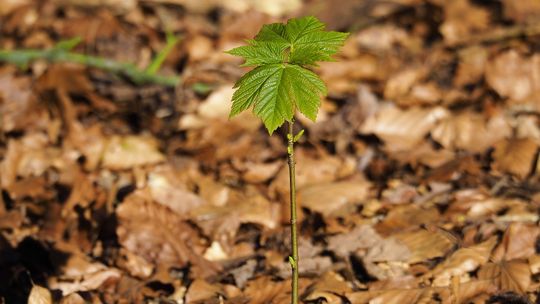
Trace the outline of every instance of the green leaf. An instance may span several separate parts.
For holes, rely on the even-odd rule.
[[[276,23],[264,25],[254,39],[247,41],[248,45],[232,49],[227,53],[245,58],[244,66],[256,66],[253,70],[245,74],[234,86],[239,89],[233,94],[233,102],[230,115],[232,117],[251,107],[256,115],[262,119],[270,134],[282,124],[293,119],[295,111],[298,110],[311,120],[315,120],[320,106],[320,97],[327,94],[326,87],[321,79],[305,66],[315,66],[317,61],[332,61],[332,57],[344,43],[349,33],[325,31],[325,25],[313,16],[291,19],[285,24]]]
[[[308,118],[315,120],[320,103],[320,96],[326,94],[326,88],[324,84],[316,74],[308,70],[297,65],[285,64],[273,64],[259,67],[249,72],[240,79],[234,86],[239,88],[233,95],[233,103],[230,116],[232,117],[254,105],[254,113],[262,119],[270,134],[272,134],[283,122],[292,120],[296,107]]]

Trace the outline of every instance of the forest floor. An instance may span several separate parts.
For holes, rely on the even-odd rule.
[[[324,63],[315,69],[329,88],[315,124],[299,117],[297,126],[307,131],[297,146],[297,183],[300,208],[300,291],[302,303],[449,303],[540,303],[540,159],[540,2],[533,0],[395,0],[227,1],[173,0],[2,0],[0,12],[0,302],[5,303],[259,303],[290,303],[288,186],[285,129],[270,136],[252,113],[228,120],[234,82],[246,71],[238,58],[223,53],[252,37],[264,23],[282,22],[293,16],[316,15],[332,30],[352,32],[335,62]],[[86,64],[23,58],[23,49],[72,52],[131,65],[120,73]],[[177,80],[179,84],[140,80],[129,73],[130,69],[155,77]]]

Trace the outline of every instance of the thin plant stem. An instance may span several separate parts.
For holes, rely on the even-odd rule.
[[[180,82],[180,78],[176,76],[165,76],[157,75],[152,72],[138,69],[134,64],[121,62],[94,56],[71,52],[67,50],[59,48],[54,48],[45,50],[33,49],[5,50],[0,50],[0,62],[4,62],[16,64],[20,66],[26,66],[32,61],[40,59],[44,59],[50,62],[69,62],[81,64],[89,67],[96,68],[111,72],[117,74],[122,74],[126,76],[134,82],[138,84],[143,83],[153,83],[161,85],[174,87]]]
[[[291,304],[298,304],[298,288],[299,274],[298,267],[299,263],[298,250],[297,223],[296,187],[295,186],[295,168],[294,145],[294,132],[293,130],[294,120],[291,120],[288,124],[288,132],[287,136],[288,142],[287,150],[288,154],[289,178],[290,184],[290,213],[291,233],[292,253],[292,257],[290,257],[290,261],[292,272],[292,287]]]

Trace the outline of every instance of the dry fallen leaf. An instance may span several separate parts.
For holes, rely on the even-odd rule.
[[[460,60],[457,68],[456,75],[454,79],[454,83],[458,86],[463,86],[468,84],[472,84],[480,81],[484,74],[488,58],[488,53],[486,48],[478,46],[472,46],[467,48],[466,48],[459,52],[459,58]]]
[[[514,261],[502,261],[499,263],[489,263],[485,265],[479,270],[478,275],[479,280],[492,280],[494,284],[502,291],[511,291],[520,294],[524,294],[528,289],[531,283],[531,274],[528,263],[524,261],[512,260]]]
[[[352,291],[350,284],[343,277],[338,274],[334,272],[326,272],[320,279],[317,283],[310,287],[309,289],[312,290],[306,298],[307,301],[314,301],[318,299],[325,299],[327,303],[342,304],[342,299],[338,295],[344,296],[344,294]]]
[[[536,253],[536,249],[538,238],[540,235],[540,226],[516,222],[510,224],[506,230],[500,245],[495,249],[492,255],[492,259],[495,261],[521,259],[528,258]]]
[[[486,119],[483,115],[472,112],[465,112],[446,117],[440,121],[436,127],[431,130],[431,135],[435,141],[441,144],[444,148],[451,149],[462,149],[473,152],[481,152],[490,147],[498,141],[510,135],[512,131],[508,121],[501,113],[497,115]]]
[[[504,15],[508,18],[510,18],[518,22],[526,22],[528,21],[533,22],[537,20],[540,12],[540,2],[533,0],[522,0],[518,1],[508,0],[502,0],[504,8]]]
[[[190,211],[206,204],[206,201],[188,189],[183,180],[180,179],[175,173],[173,169],[167,166],[156,168],[148,174],[147,186],[151,197],[154,201],[173,210],[178,216],[187,216]]]
[[[410,249],[411,254],[407,262],[412,264],[446,255],[452,248],[455,245],[449,237],[437,231],[419,230],[418,231],[398,234],[394,236],[394,237]]]
[[[345,215],[355,210],[356,206],[360,204],[367,198],[371,185],[368,181],[362,180],[357,181],[347,181],[312,185],[299,188],[298,193],[298,205],[320,213],[324,216],[336,216]]]
[[[524,178],[531,173],[534,161],[539,147],[536,140],[525,138],[512,138],[503,140],[495,144],[495,149],[493,153],[494,163],[493,165],[494,169],[510,173],[519,177],[520,178]]]
[[[34,285],[31,290],[28,299],[28,304],[52,304],[52,296],[49,290],[43,287],[36,285]]]
[[[529,58],[521,56],[516,50],[512,49],[501,54],[496,57],[487,65],[485,75],[487,83],[502,97],[507,97],[516,101],[527,101],[531,99],[531,104],[534,108],[530,110],[537,110],[538,108],[534,103],[534,98],[540,89],[540,79],[538,76],[538,70],[540,67],[540,55],[535,55]]]
[[[185,266],[190,261],[196,268],[196,272],[203,276],[213,274],[219,267],[203,258],[201,255],[204,248],[201,244],[196,231],[183,221],[183,219],[168,208],[150,201],[143,195],[136,192],[126,198],[122,204],[116,209],[119,222],[117,232],[120,244],[128,250],[133,252],[142,257],[148,262],[162,266],[167,265]]]
[[[373,116],[368,118],[360,130],[364,134],[374,134],[384,142],[388,151],[412,150],[423,141],[425,137],[436,125],[441,120],[447,117],[449,114],[447,110],[441,107],[427,108],[413,108],[402,110],[394,106],[386,106]]]
[[[460,280],[464,279],[468,272],[474,271],[478,267],[487,263],[489,259],[491,252],[497,241],[497,237],[493,237],[482,243],[469,247],[460,249],[455,252],[446,260],[437,266],[431,273],[434,277],[433,286],[438,286],[440,287],[449,286],[453,277],[459,278]]]
[[[440,27],[440,31],[444,37],[445,41],[449,44],[453,44],[461,41],[474,33],[487,29],[489,25],[489,12],[482,7],[474,5],[468,0],[453,0],[455,1],[445,2],[445,6],[444,13],[445,11],[444,22]]]
[[[194,303],[205,300],[214,299],[218,298],[218,296],[224,294],[224,292],[221,287],[217,284],[211,284],[201,279],[196,279],[190,285],[186,294],[185,299],[187,303]]]
[[[102,167],[115,170],[130,169],[134,167],[154,164],[162,162],[165,158],[163,154],[158,149],[156,140],[150,137],[130,135],[131,136],[114,136],[109,139],[103,154],[102,163]]]

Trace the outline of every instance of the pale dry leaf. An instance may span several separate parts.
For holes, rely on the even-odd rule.
[[[125,256],[125,261],[122,262],[125,264],[119,266],[123,266],[128,271],[131,276],[144,279],[150,277],[154,270],[154,266],[143,258],[136,254],[130,251],[120,249],[122,250]]]
[[[277,227],[279,220],[278,204],[271,204],[255,187],[249,186],[243,191],[230,191],[230,197],[226,205],[207,205],[193,210],[190,214],[193,220],[197,222],[207,235],[212,235],[216,237],[230,237],[234,235],[238,227],[243,223],[250,223],[259,224],[271,229]]]
[[[214,44],[212,40],[208,37],[204,35],[196,35],[181,42],[186,46],[190,62],[193,63],[208,60],[212,54],[214,50]]]
[[[420,68],[408,68],[393,74],[390,77],[386,83],[384,91],[384,98],[391,100],[399,100],[407,95],[410,91],[413,86],[423,77],[425,73],[424,69]]]
[[[267,181],[274,177],[278,172],[283,165],[283,161],[275,161],[268,163],[250,163],[246,165],[246,170],[242,176],[245,181],[249,183],[262,183]]]
[[[470,111],[448,116],[437,124],[431,131],[431,135],[435,141],[441,144],[444,148],[451,149],[461,149],[473,152],[482,152],[493,145],[498,141],[511,135],[512,131],[508,121],[502,114],[498,114],[489,118],[485,118],[482,114],[471,112]]]
[[[354,41],[363,48],[380,52],[383,51],[389,51],[397,44],[401,44],[406,43],[409,38],[407,32],[402,28],[389,24],[384,24],[373,26],[361,31],[353,37]]]
[[[440,31],[448,44],[453,44],[465,39],[474,33],[487,29],[489,25],[489,12],[483,8],[472,4],[467,0],[455,0],[446,2],[445,3],[444,13],[445,11],[444,21],[440,27]]]
[[[160,167],[162,168],[157,168],[148,174],[147,185],[150,195],[154,201],[173,210],[177,214],[181,216],[187,216],[191,210],[193,210],[206,204],[206,201],[196,194],[188,190],[183,180],[180,180],[175,174],[171,167]]]
[[[516,50],[512,49],[501,54],[496,57],[487,65],[485,75],[487,83],[502,97],[507,97],[516,101],[526,101],[530,99],[534,100],[534,98],[540,89],[540,75],[537,73],[540,68],[540,55],[535,55],[529,58],[521,56]]]
[[[442,92],[440,88],[433,82],[428,82],[426,83],[422,83],[414,85],[411,90],[410,95],[405,100],[405,102],[399,100],[398,104],[405,106],[406,105],[434,105],[440,101],[442,97]]]
[[[540,255],[538,254],[537,254],[530,256],[528,259],[531,273],[535,275],[539,273],[540,273]]]
[[[157,142],[153,137],[130,135],[128,136],[114,136],[109,139],[103,154],[102,165],[104,168],[116,170],[129,169],[139,166],[151,165],[159,163],[165,160],[164,155],[159,151]]]
[[[379,235],[372,226],[366,225],[362,225],[357,227],[349,232],[336,235],[329,238],[327,248],[335,252],[336,255],[343,257],[348,257],[351,253],[360,252],[368,262],[406,261],[410,256],[411,253],[407,247],[397,239],[392,237],[384,238]]]
[[[409,164],[414,167],[420,164],[427,166],[431,168],[435,168],[440,167],[447,163],[456,158],[454,151],[446,149],[437,149],[433,147],[433,144],[427,141],[424,141],[417,146],[412,150],[394,152],[393,151],[391,155],[393,159],[395,159],[401,163]]]
[[[299,188],[298,193],[298,205],[320,213],[324,216],[337,216],[349,214],[352,211],[367,198],[371,184],[365,180],[360,180],[356,181],[346,181],[312,185]]]
[[[28,299],[28,304],[52,304],[52,296],[49,290],[43,287],[36,285],[34,285],[31,290]]]
[[[411,254],[407,262],[412,264],[439,257],[446,255],[455,245],[451,239],[445,235],[436,231],[419,230],[417,231],[398,234],[393,236],[409,249]]]
[[[425,137],[436,125],[440,120],[446,118],[449,114],[447,110],[441,107],[427,108],[428,109],[414,107],[404,110],[402,110],[394,106],[388,105],[373,116],[367,119],[361,129],[361,133],[366,134],[373,134],[383,140],[388,151],[403,151],[412,150],[423,141]]]
[[[536,140],[525,138],[512,138],[503,140],[495,144],[495,149],[493,153],[494,162],[493,167],[495,169],[503,172],[507,172],[523,179],[531,173],[533,165],[538,149],[538,143]]]
[[[286,0],[268,1],[244,0],[231,0],[225,1],[213,0],[214,2],[219,4],[225,8],[229,10],[234,11],[240,13],[245,13],[250,10],[261,12],[269,15],[278,17],[296,11],[301,5],[301,0],[294,0],[290,1]],[[191,1],[198,2],[197,0],[186,0]]]
[[[502,291],[511,291],[520,294],[524,294],[528,289],[531,283],[531,274],[529,264],[524,261],[515,260],[511,261],[502,261],[499,263],[489,263],[485,265],[479,270],[478,275],[479,280],[490,280]]]
[[[382,79],[383,65],[376,56],[365,53],[354,57],[354,59],[337,61],[338,62],[321,62],[318,68],[318,72],[328,87],[328,91],[337,94],[354,93],[358,86],[357,82],[360,80],[367,80]]]
[[[204,120],[212,119],[216,119],[227,120],[229,116],[230,109],[230,105],[234,91],[233,84],[228,84],[217,88],[210,94],[204,102],[200,104],[197,111],[200,117]]]
[[[479,244],[470,247],[462,248],[453,253],[449,258],[439,265],[431,272],[434,277],[433,286],[449,286],[453,277],[460,278],[470,272],[487,263],[489,259],[491,252],[497,242],[497,237],[493,237]]]

